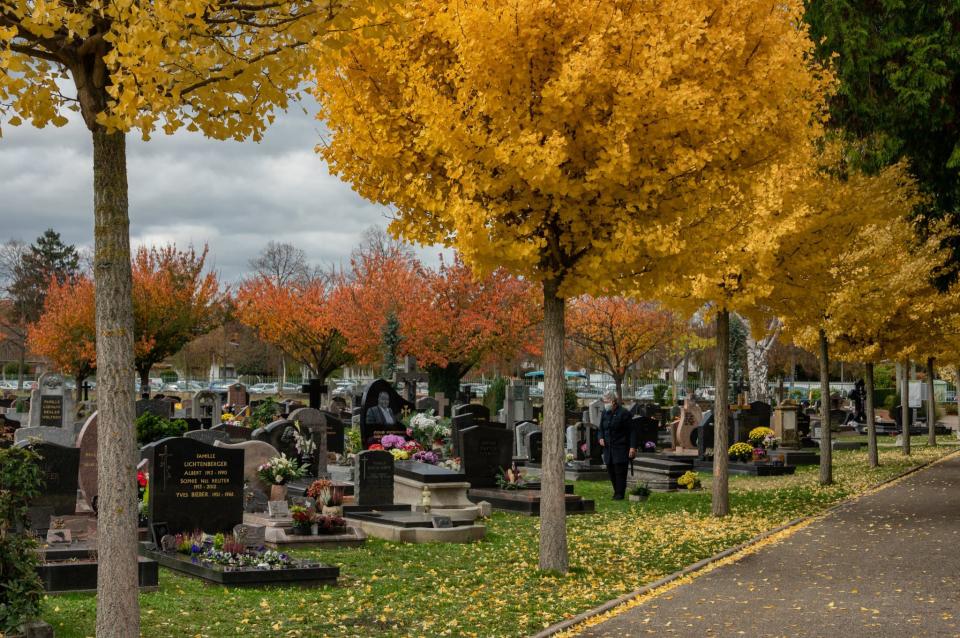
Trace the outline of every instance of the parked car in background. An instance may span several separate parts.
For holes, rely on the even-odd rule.
[[[655,399],[654,384],[648,384],[643,386],[642,386],[637,390],[635,394],[635,398],[640,401],[652,401]]]
[[[347,379],[348,380],[338,380],[336,383],[336,387],[332,390],[331,395],[333,397],[338,397],[346,399],[363,393],[359,381]]]
[[[249,385],[248,392],[252,394],[264,394],[267,392],[266,388],[271,385],[275,386],[276,384],[265,383],[261,382],[250,386]]]
[[[486,393],[489,388],[489,384],[479,383],[477,384],[473,384],[471,390],[474,397],[480,398],[484,397]]]

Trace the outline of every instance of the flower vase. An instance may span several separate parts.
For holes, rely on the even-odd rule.
[[[325,516],[331,516],[342,517],[342,506],[328,506],[324,505],[321,509],[321,514]]]
[[[288,489],[287,485],[283,484],[275,484],[271,486],[270,497],[270,501],[286,501],[287,497]]]

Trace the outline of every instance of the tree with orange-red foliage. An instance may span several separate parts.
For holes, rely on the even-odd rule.
[[[255,329],[262,340],[278,348],[310,369],[315,378],[323,380],[333,371],[351,362],[353,358],[346,348],[346,340],[338,328],[340,318],[331,301],[331,295],[336,293],[335,284],[329,276],[318,275],[293,279],[284,284],[268,276],[260,274],[246,281],[239,290],[237,297],[237,317],[243,324]]]
[[[337,276],[336,289],[330,301],[335,310],[339,329],[346,338],[349,350],[360,364],[375,367],[386,361],[384,368],[391,368],[389,360],[401,355],[406,337],[401,316],[408,307],[420,307],[426,282],[422,266],[407,247],[388,238],[381,230],[373,229],[368,231],[361,246],[354,251],[349,270]],[[400,344],[394,348],[385,346],[391,332],[398,332]]]
[[[214,272],[203,273],[208,250],[206,246],[198,254],[193,247],[179,251],[174,244],[159,248],[141,247],[132,258],[135,365],[144,391],[149,387],[149,373],[152,366],[177,352],[192,339],[214,328],[221,317],[222,297],[217,276]]]
[[[424,288],[408,303],[402,306],[399,316],[404,336],[404,353],[413,355],[429,374],[430,392],[439,391],[450,397],[456,396],[460,380],[477,364],[499,358],[511,358],[536,338],[535,329],[543,318],[535,291],[529,282],[514,276],[500,268],[480,277],[456,255],[452,263],[441,262],[439,269],[424,272]]]
[[[51,279],[44,302],[43,311],[39,319],[28,327],[28,342],[32,351],[43,356],[63,372],[76,378],[78,394],[85,378],[91,375],[96,367],[96,341],[94,285],[88,277],[82,275],[61,283],[55,278]]]
[[[567,329],[568,339],[576,348],[575,358],[579,358],[587,365],[611,375],[615,381],[617,397],[622,401],[622,384],[627,371],[644,357],[657,349],[670,344],[678,335],[682,326],[675,315],[652,302],[634,300],[622,297],[596,297],[585,295],[572,300],[567,315]]]

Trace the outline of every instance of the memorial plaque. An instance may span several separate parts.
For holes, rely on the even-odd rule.
[[[526,436],[526,445],[529,455],[529,463],[538,464],[542,463],[543,436],[542,431],[537,430],[529,433]]]
[[[169,438],[148,445],[150,465],[153,470],[149,484],[149,517],[151,521],[164,521],[170,533],[200,531],[209,533],[230,532],[243,519],[244,455],[242,450],[211,446],[201,442],[183,438]]]
[[[16,445],[30,449],[39,455],[41,474],[43,481],[40,494],[30,502],[31,507],[51,507],[55,516],[75,514],[77,496],[80,449],[73,447],[68,447],[46,442],[24,441]]]
[[[246,547],[259,548],[265,546],[265,526],[240,524],[235,527],[233,532],[237,542],[241,543]]]
[[[394,458],[389,452],[378,450],[361,451],[356,458],[355,501],[356,505],[365,506],[388,505],[393,504],[394,492]]]
[[[290,517],[290,513],[289,504],[285,501],[268,501],[268,514],[270,518],[285,519]]]
[[[63,396],[40,395],[40,427],[63,427]]]
[[[513,435],[509,430],[484,426],[475,426],[458,431],[461,460],[461,471],[473,488],[496,487],[498,473],[512,464]]]

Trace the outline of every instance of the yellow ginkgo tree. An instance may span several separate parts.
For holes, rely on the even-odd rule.
[[[125,133],[137,129],[145,138],[158,129],[169,134],[183,127],[217,139],[258,139],[278,108],[285,108],[305,80],[315,59],[309,47],[314,38],[328,30],[346,29],[372,3],[349,0],[171,0],[167,2],[34,0],[3,0],[0,4],[0,125],[65,125],[65,110],[78,111],[92,136],[93,160],[99,438],[97,455],[100,486],[97,636],[138,636],[136,521],[135,465],[133,335]]]
[[[351,35],[335,34],[317,76],[317,94],[331,137],[318,149],[333,170],[365,197],[393,207],[392,231],[416,242],[454,244],[467,264],[483,273],[501,266],[543,286],[545,393],[540,551],[540,568],[564,572],[568,569],[563,488],[563,352],[565,300],[584,294],[612,296],[623,290],[651,293],[670,279],[676,261],[701,260],[698,226],[716,210],[715,200],[728,200],[729,189],[806,138],[811,120],[816,118],[828,79],[811,61],[811,45],[800,19],[803,4],[796,0],[706,0],[633,2],[629,0],[533,0],[511,4],[490,0],[424,0],[400,4],[397,17],[384,13],[355,22]],[[711,245],[726,240],[713,235]]]

